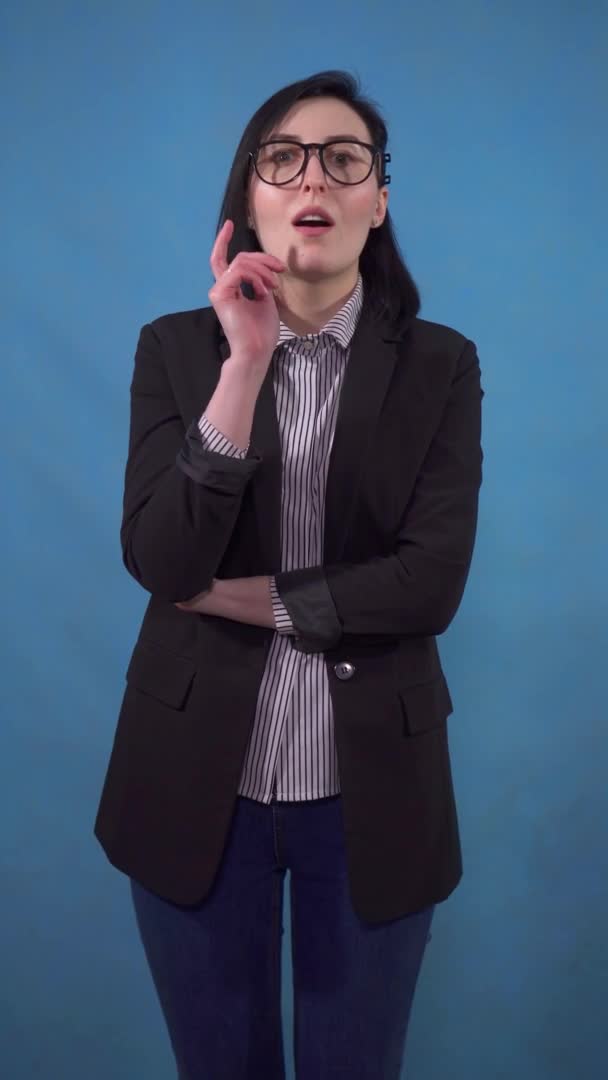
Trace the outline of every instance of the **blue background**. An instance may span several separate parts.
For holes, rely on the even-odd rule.
[[[141,324],[165,312],[205,305],[212,279],[208,261],[224,181],[241,131],[259,104],[283,84],[332,66],[353,70],[383,107],[391,136],[391,210],[408,263],[422,290],[424,317],[454,326],[477,342],[483,374],[485,473],[477,547],[465,600],[440,647],[456,707],[449,729],[466,864],[464,882],[437,914],[409,1030],[410,1080],[560,1080],[601,1075],[607,986],[607,754],[605,690],[607,587],[605,306],[606,252],[608,10],[604,2],[525,2],[328,3],[61,2],[12,1],[2,13],[2,336],[4,388],[0,404],[3,480],[2,812],[1,1035],[4,1076],[53,1080],[162,1080],[174,1075],[169,1043],[136,931],[125,878],[109,866],[91,833],[131,650],[147,596],[122,569],[118,541],[133,353]],[[285,907],[284,1003],[288,1076],[291,1072],[290,933]]]

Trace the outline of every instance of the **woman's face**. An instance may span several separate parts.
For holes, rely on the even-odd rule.
[[[293,181],[282,186],[264,183],[253,170],[249,188],[249,225],[255,229],[262,250],[285,261],[288,267],[287,274],[311,282],[318,282],[324,279],[348,276],[355,280],[360,255],[373,222],[380,226],[386,213],[388,190],[378,186],[376,167],[365,182],[348,186],[324,174],[317,153],[312,151],[306,170]],[[370,133],[362,119],[349,105],[337,99],[327,97],[299,102],[280,122],[280,133],[303,142],[323,143],[335,137],[349,137],[372,143]],[[322,207],[336,223],[318,236],[305,235],[293,225],[294,218],[312,204]],[[266,138],[276,138],[278,131],[276,127]]]

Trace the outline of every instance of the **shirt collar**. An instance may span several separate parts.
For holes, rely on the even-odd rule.
[[[343,306],[321,329],[318,334],[298,335],[281,321],[277,347],[292,339],[298,338],[302,340],[314,340],[324,334],[332,335],[344,349],[348,348],[354,333],[363,302],[363,283],[361,273],[359,273],[356,286],[352,294]]]

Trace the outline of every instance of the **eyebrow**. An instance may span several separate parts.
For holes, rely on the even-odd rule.
[[[331,141],[348,140],[353,140],[359,142],[367,141],[360,137],[351,133],[352,134],[335,134],[326,137],[322,142],[326,143]],[[301,142],[303,141],[301,136],[292,133],[282,132],[278,132],[270,136],[270,139],[274,139],[293,140]]]

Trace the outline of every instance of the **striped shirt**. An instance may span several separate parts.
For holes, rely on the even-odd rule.
[[[281,571],[322,565],[326,481],[341,388],[353,336],[363,302],[363,282],[360,274],[354,291],[342,309],[317,333],[299,336],[282,322],[273,359],[273,379],[283,467],[281,510]],[[323,653],[304,653],[293,648],[293,626],[271,575],[270,587],[276,630],[272,640],[258,694],[254,722],[239,785],[239,794],[267,804],[274,798],[289,801],[312,800],[340,793],[331,698]],[[203,414],[198,425],[206,449],[243,458],[247,454],[222,435]]]

